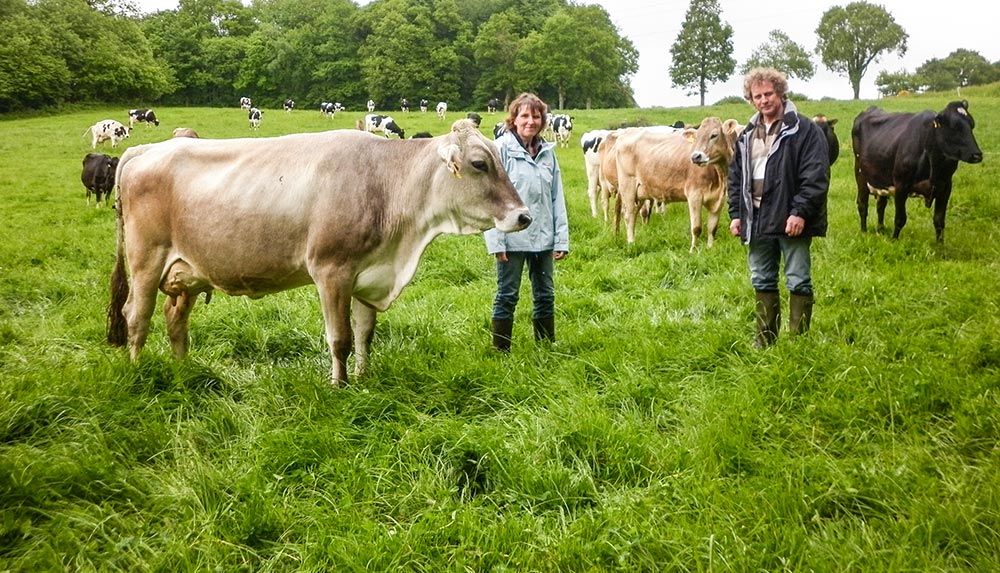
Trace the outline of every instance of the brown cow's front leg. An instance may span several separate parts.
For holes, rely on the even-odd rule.
[[[347,362],[351,349],[352,335],[350,314],[351,310],[351,292],[350,281],[336,280],[328,276],[327,278],[317,278],[316,284],[319,292],[321,305],[324,318],[326,338],[330,349],[332,364],[331,372],[332,382],[335,386],[348,381]]]
[[[374,335],[374,331],[377,319],[377,311],[371,307],[353,298],[351,315],[353,328],[354,344],[355,365],[354,372],[356,377],[363,374],[367,366],[371,343]]]
[[[189,345],[189,317],[194,305],[192,301],[196,300],[197,294],[192,296],[189,292],[185,291],[175,296],[168,296],[163,307],[169,337],[174,356],[179,359],[185,358]]]

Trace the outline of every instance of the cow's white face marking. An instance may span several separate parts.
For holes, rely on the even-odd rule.
[[[967,110],[965,108],[959,107],[960,108],[956,108],[957,113],[964,116],[967,116],[968,114]]]

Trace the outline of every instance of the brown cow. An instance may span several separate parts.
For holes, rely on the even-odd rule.
[[[701,233],[701,208],[709,211],[707,246],[713,246],[721,210],[725,202],[727,170],[733,151],[733,145],[740,127],[736,119],[723,121],[716,117],[704,118],[697,130],[689,128],[674,133],[660,133],[643,130],[622,135],[616,145],[618,184],[618,202],[615,210],[624,212],[628,243],[634,242],[635,217],[640,202],[648,199],[666,202],[687,202],[689,207],[692,253]]]
[[[414,275],[420,256],[431,240],[442,233],[472,234],[494,227],[510,233],[527,227],[532,220],[503,168],[494,145],[467,119],[456,121],[449,133],[432,139],[390,140],[350,129],[253,139],[215,139],[174,138],[159,143],[132,147],[122,156],[118,170],[118,258],[112,281],[108,341],[117,346],[128,344],[133,361],[145,343],[159,290],[168,296],[163,309],[174,355],[184,357],[188,347],[188,318],[198,294],[215,290],[253,298],[314,283],[318,289],[331,353],[333,382],[346,381],[353,334],[356,374],[365,368],[378,310],[385,311]],[[133,282],[130,290],[126,276],[126,259]]]

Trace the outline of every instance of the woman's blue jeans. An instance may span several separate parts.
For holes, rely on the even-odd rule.
[[[492,319],[513,319],[515,308],[519,299],[519,294],[524,266],[527,264],[533,299],[533,319],[552,317],[555,313],[555,294],[553,274],[554,268],[553,251],[539,252],[507,252],[508,262],[496,262],[497,276],[497,292],[494,303]]]
[[[748,261],[751,277],[751,283],[755,291],[778,292],[779,268],[780,261],[784,257],[784,268],[787,290],[791,293],[802,295],[813,295],[813,289],[811,278],[811,258],[810,253],[811,237],[797,237],[782,239],[751,239],[748,252]]]

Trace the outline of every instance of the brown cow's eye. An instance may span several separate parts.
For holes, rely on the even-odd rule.
[[[476,169],[484,172],[488,171],[488,166],[486,162],[481,160],[477,160],[472,162],[472,166]]]

